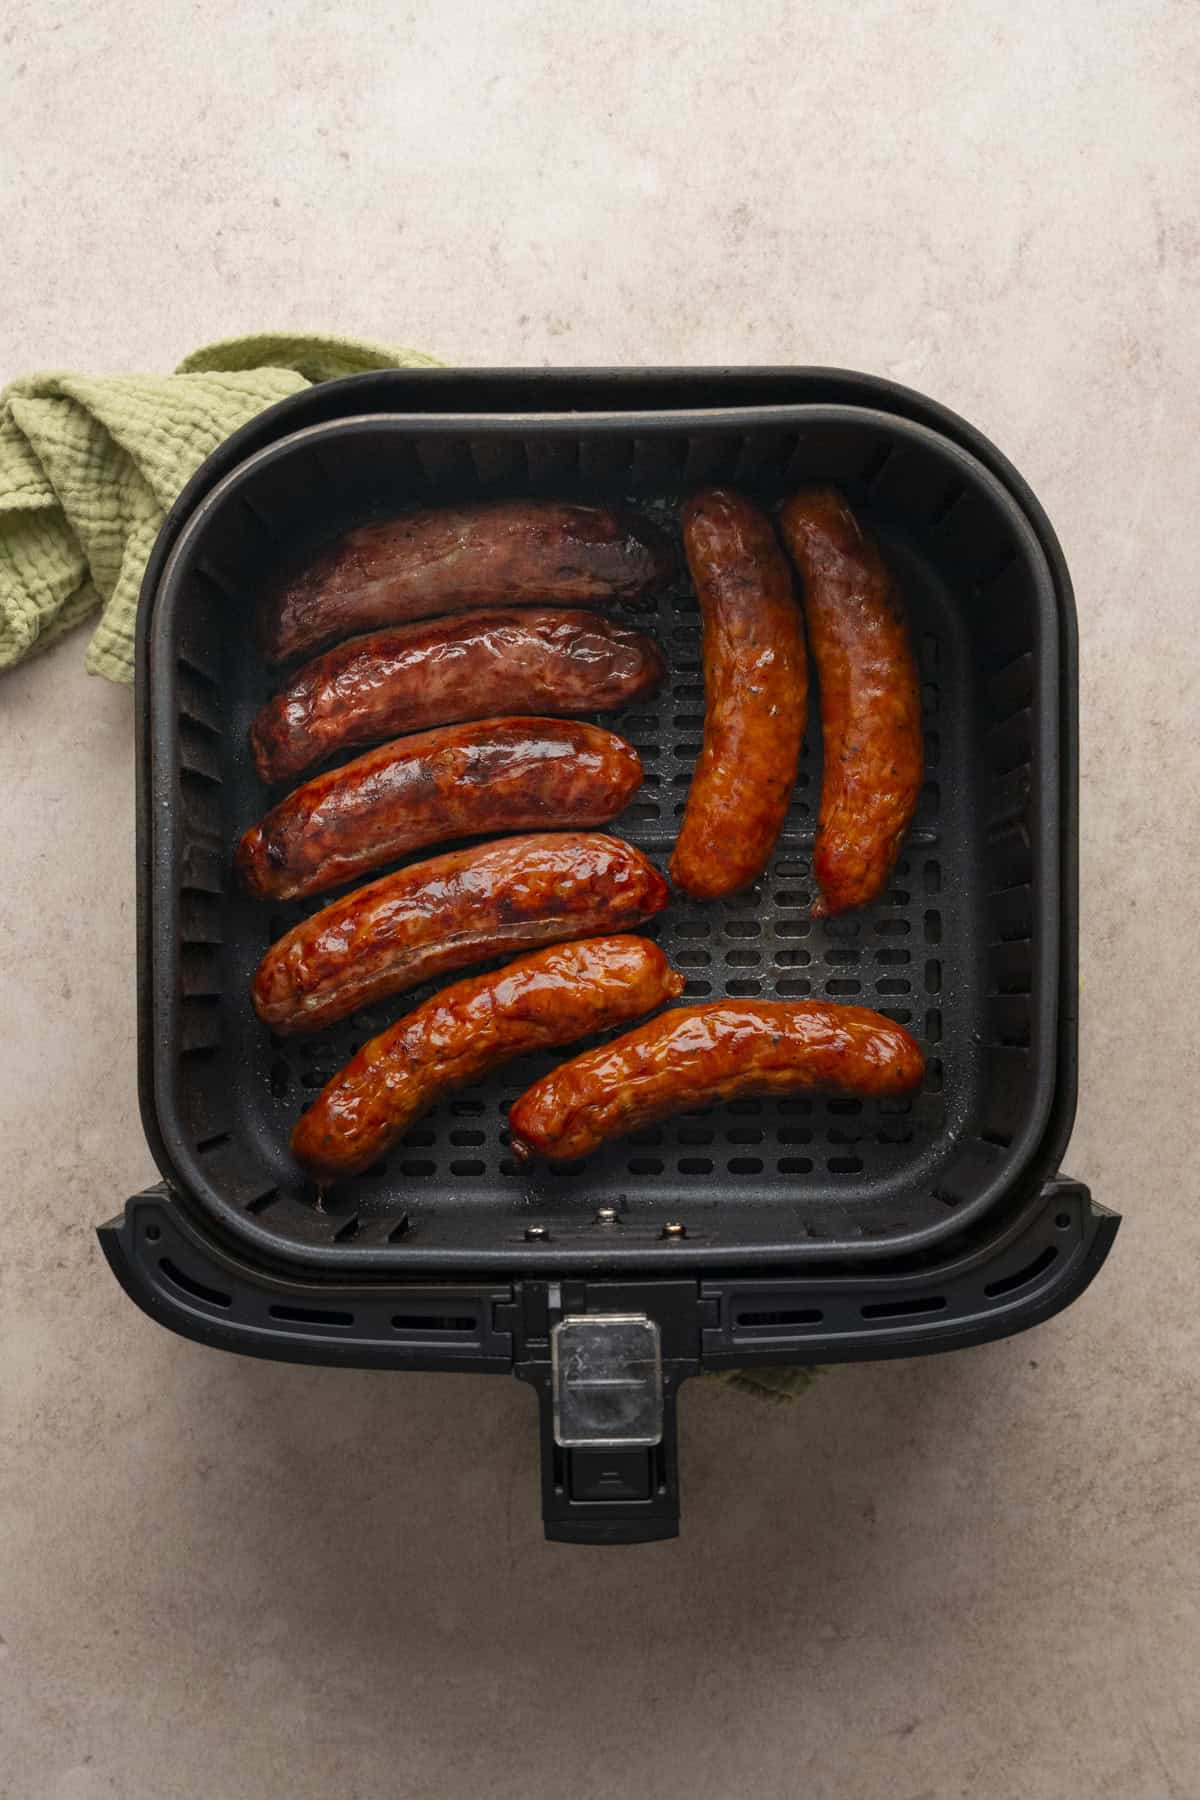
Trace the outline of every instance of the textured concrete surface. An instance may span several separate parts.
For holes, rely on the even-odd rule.
[[[82,639],[0,682],[0,1168],[0,1793],[8,1800],[282,1800],[459,1794],[929,1800],[1186,1800],[1200,1791],[1198,1716],[1196,994],[1197,785],[1197,382],[1200,377],[1200,44],[1191,4],[774,4],[544,0],[360,5],[10,0],[3,21],[1,377],[43,365],[164,369],[198,341],[260,326],[328,327],[416,344],[459,362],[815,361],[885,371],[948,401],[989,431],[1032,480],[1060,530],[1079,590],[1083,675],[1083,1028],[1081,1105],[1069,1167],[1128,1218],[1112,1262],[1082,1304],[1027,1337],[945,1360],[834,1371],[791,1413],[693,1385],[682,1406],[686,1537],[628,1555],[549,1548],[538,1534],[529,1395],[506,1383],[308,1371],[229,1358],[170,1337],[134,1311],[104,1268],[91,1229],[152,1173],[134,1096],[131,697],[82,677]]]

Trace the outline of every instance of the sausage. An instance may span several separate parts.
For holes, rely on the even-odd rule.
[[[352,529],[287,586],[265,597],[260,610],[259,637],[265,659],[277,664],[344,636],[410,620],[483,606],[554,603],[599,604],[636,597],[675,571],[670,540],[642,518],[605,507],[526,498],[422,511]]]
[[[685,982],[654,943],[636,936],[610,936],[543,949],[490,973],[462,980],[437,994],[362,1047],[322,1091],[292,1132],[291,1147],[296,1159],[321,1182],[328,1183],[359,1173],[380,1157],[437,1101],[529,1051],[559,1047],[592,1033],[629,1022],[681,993]]]
[[[683,509],[684,546],[702,614],[706,703],[704,735],[669,873],[675,885],[696,898],[713,899],[749,885],[762,872],[782,828],[800,757],[806,713],[807,676],[801,612],[794,596],[792,575],[767,516],[730,489],[711,489],[695,494]]]
[[[635,749],[618,736],[592,725],[568,720],[508,718],[451,726],[397,740],[307,782],[284,799],[241,839],[235,859],[246,887],[260,899],[289,899],[323,891],[433,843],[466,836],[603,824],[624,808],[642,783],[642,764]]]
[[[527,835],[455,851],[412,864],[341,897],[289,931],[264,956],[253,985],[253,1001],[261,1019],[279,1034],[316,1030],[378,1000],[446,972],[513,951],[592,934],[628,929],[661,911],[669,897],[665,880],[638,850],[620,840],[596,833]]]
[[[814,489],[788,499],[780,514],[781,533],[801,576],[809,640],[818,675],[824,750],[824,772],[812,871],[820,892],[812,914],[827,917],[869,902],[885,888],[918,801],[923,775],[919,682],[901,599],[875,545],[863,532],[841,496],[831,489]]]
[[[607,1139],[634,1131],[679,1111],[744,1096],[785,1094],[809,1090],[861,1097],[901,1095],[918,1087],[923,1077],[923,1054],[905,1029],[868,1009],[815,1000],[794,1001],[723,1000],[672,1010],[608,1044],[569,1061],[526,1090],[509,1111],[514,1153],[523,1158],[573,1159],[590,1153]]]
[[[503,714],[553,715],[602,711],[624,706],[654,691],[666,670],[662,654],[652,638],[583,610],[485,610],[411,624],[351,639],[304,666],[259,712],[250,729],[251,749],[263,783],[292,779],[312,763],[342,750],[442,724]]]

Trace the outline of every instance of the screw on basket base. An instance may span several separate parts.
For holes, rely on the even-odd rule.
[[[594,1222],[601,1225],[614,1225],[620,1223],[618,1209],[612,1205],[601,1205],[596,1212]]]
[[[541,1224],[526,1226],[524,1233],[524,1240],[534,1242],[548,1240],[550,1235],[547,1227]]]
[[[662,1238],[670,1240],[680,1240],[685,1238],[687,1234],[685,1225],[676,1221],[664,1224],[661,1234]]]

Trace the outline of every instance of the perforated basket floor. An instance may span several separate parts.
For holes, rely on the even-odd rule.
[[[545,1264],[789,1262],[894,1254],[937,1241],[1035,1174],[1036,1153],[1054,1091],[1058,980],[1057,615],[1046,561],[1017,503],[979,464],[928,430],[862,408],[796,407],[726,415],[522,419],[369,417],[304,431],[259,454],[219,485],[183,532],[148,606],[152,720],[150,1005],[152,1108],[173,1176],[227,1232],[331,1273]],[[909,1026],[927,1052],[927,1083],[913,1101],[745,1100],[681,1117],[614,1145],[582,1164],[530,1172],[511,1160],[504,1127],[509,1102],[557,1058],[528,1058],[430,1113],[382,1163],[320,1204],[287,1155],[287,1135],[301,1108],[360,1042],[424,996],[422,989],[307,1040],[272,1040],[249,1007],[249,982],[266,945],[311,906],[271,911],[243,896],[230,878],[231,845],[268,802],[245,753],[246,726],[271,685],[252,648],[252,601],[261,584],[348,524],[432,501],[511,492],[620,496],[660,516],[693,484],[728,479],[769,504],[808,479],[839,481],[903,579],[922,673],[927,776],[918,814],[887,894],[859,915],[813,922],[810,859],[821,764],[815,705],[792,808],[767,874],[754,890],[715,906],[679,901],[647,928],[688,977],[688,998],[829,996],[872,1006]],[[703,679],[696,603],[685,580],[627,615],[657,631],[671,672],[655,702],[603,719],[638,746],[647,776],[635,803],[610,826],[666,866],[703,728]],[[660,1238],[667,1221],[686,1225],[683,1242]],[[616,1206],[619,1225],[596,1223],[600,1205]],[[534,1249],[524,1235],[531,1224],[548,1228]]]

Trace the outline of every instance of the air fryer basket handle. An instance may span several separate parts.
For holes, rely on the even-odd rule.
[[[664,1376],[662,1435],[658,1445],[626,1449],[564,1449],[555,1440],[551,1380],[545,1366],[517,1368],[514,1372],[533,1386],[538,1396],[543,1516],[546,1539],[573,1544],[629,1545],[679,1536],[679,1502],[676,1427],[676,1377],[669,1373]]]

